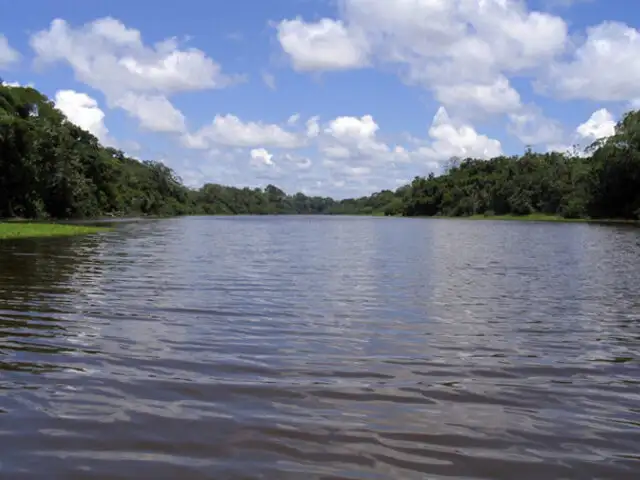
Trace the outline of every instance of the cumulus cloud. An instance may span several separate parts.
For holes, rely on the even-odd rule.
[[[70,66],[78,80],[104,93],[109,107],[119,106],[140,120],[143,128],[162,131],[182,131],[184,120],[181,113],[170,104],[169,95],[182,92],[226,87],[240,80],[237,76],[223,74],[221,66],[196,47],[181,49],[177,40],[171,37],[152,46],[145,45],[140,32],[111,17],[105,17],[76,28],[62,19],[54,19],[48,28],[31,35],[30,43],[36,54],[36,62],[40,64],[65,63]],[[168,116],[162,120],[152,118],[158,111]]]
[[[20,54],[14,49],[10,46],[8,40],[4,35],[0,34],[0,69],[5,68],[17,62],[20,58]]]
[[[500,142],[478,132],[471,124],[451,116],[445,108],[439,108],[423,138],[415,139],[411,147],[390,141],[372,115],[352,116],[344,115],[322,121],[317,115],[299,123],[297,131],[287,131],[277,125],[243,121],[231,115],[219,117],[195,134],[185,136],[185,142],[194,147],[213,149],[223,152],[211,156],[218,167],[227,154],[233,159],[228,161],[224,160],[225,170],[216,170],[216,181],[227,181],[233,184],[245,183],[249,177],[258,182],[271,182],[291,191],[303,190],[319,194],[340,196],[362,195],[386,188],[395,188],[417,175],[441,172],[443,163],[453,156],[487,158],[503,154]],[[252,173],[247,173],[246,157]],[[196,179],[195,174],[189,173],[189,179]],[[304,153],[295,150],[304,146]]]
[[[579,125],[576,130],[577,134],[581,137],[586,139],[597,140],[611,136],[615,133],[615,129],[616,123],[612,114],[607,109],[603,108],[594,112],[587,121]]]
[[[108,130],[104,123],[105,114],[99,106],[97,101],[88,95],[72,90],[61,90],[55,93],[54,99],[56,107],[72,122],[96,136],[101,142],[106,144],[111,142],[108,135]]]
[[[414,139],[418,147],[410,148],[385,141],[380,135],[380,126],[370,114],[359,117],[347,116],[337,117],[326,123],[317,140],[318,151],[322,159],[322,167],[326,170],[322,178],[330,180],[328,184],[343,191],[359,195],[385,188],[394,188],[417,174],[425,175],[431,172],[437,173],[442,170],[442,164],[452,156],[484,158],[489,158],[502,154],[502,149],[499,141],[478,133],[471,125],[451,118],[445,108],[441,106],[435,115],[428,131],[428,136],[420,140]]]
[[[116,100],[115,104],[126,111],[140,122],[140,126],[145,129],[158,132],[179,133],[185,131],[185,117],[180,111],[176,109],[166,97],[161,95],[154,95],[136,94],[131,92],[127,92]]]
[[[233,115],[216,115],[212,123],[191,134],[186,134],[183,138],[183,142],[187,147],[204,149],[217,145],[232,147],[258,147],[297,148],[303,145],[303,139],[295,133],[286,130],[275,124],[268,124],[261,122],[244,122],[239,118]]]
[[[444,107],[440,107],[434,117],[428,133],[432,141],[431,145],[419,149],[419,153],[431,159],[441,162],[452,157],[471,157],[488,159],[502,154],[501,142],[478,133],[471,125],[452,120],[447,111]]]
[[[372,115],[365,115],[360,118],[347,116],[338,117],[330,122],[325,132],[337,139],[345,139],[359,141],[366,141],[372,139],[375,135],[379,128],[378,124],[374,121]]]
[[[119,91],[157,92],[167,93],[225,87],[233,82],[233,78],[222,73],[221,67],[203,52],[194,48],[180,50],[176,39],[168,39],[151,47],[144,45],[141,34],[138,30],[127,27],[117,19],[106,17],[75,28],[62,19],[54,19],[48,29],[35,33],[29,41],[41,62],[67,62],[79,80],[104,92]]]
[[[481,112],[496,113],[504,113],[513,112],[519,110],[521,106],[521,99],[519,93],[511,87],[507,78],[502,75],[498,75],[497,77],[488,83],[481,83],[467,82],[437,85],[434,88],[436,98],[442,103],[456,109],[468,110],[470,106],[478,108]]]
[[[213,121],[196,130],[189,129],[184,115],[171,101],[175,94],[225,88],[243,79],[227,73],[204,52],[171,38],[153,44],[143,41],[141,32],[107,16],[78,27],[58,18],[47,28],[30,36],[38,64],[67,64],[78,80],[104,94],[106,107],[120,108],[138,121],[142,129],[177,134],[186,148],[202,149],[207,167],[191,165],[180,171],[192,183],[203,177],[235,184],[266,178],[324,193],[364,194],[380,188],[392,188],[415,176],[438,171],[450,156],[488,158],[503,154],[501,141],[481,133],[483,116],[499,115],[508,132],[526,144],[562,147],[570,142],[582,144],[612,134],[615,124],[612,114],[603,107],[574,129],[549,118],[517,90],[514,79],[538,79],[545,92],[567,99],[578,98],[640,105],[640,32],[622,23],[606,22],[588,29],[584,38],[568,36],[567,23],[558,16],[530,9],[523,0],[339,0],[338,17],[309,21],[299,17],[282,20],[275,28],[279,45],[296,72],[340,71],[377,67],[397,73],[404,82],[429,89],[439,107],[431,122],[426,117],[423,138],[403,144],[399,132],[392,133],[381,127],[378,115],[348,112],[323,119],[303,110],[275,123],[212,112]],[[68,89],[56,95],[56,103],[75,122],[103,139],[108,137],[103,111],[92,97]],[[0,35],[0,67],[9,63],[9,43]],[[267,68],[258,71],[265,86],[276,90],[275,77]]]
[[[283,49],[289,56],[295,69],[301,71],[326,70],[341,70],[362,67],[368,64],[368,54],[366,41],[360,33],[352,28],[348,28],[340,21],[325,18],[316,23],[307,23],[297,18],[292,20],[285,20],[280,23],[277,28],[278,39]]]
[[[564,132],[562,127],[557,121],[547,118],[540,109],[533,105],[529,105],[509,115],[509,123],[507,127],[508,132],[514,135],[523,143],[529,145],[553,144],[562,140],[564,136]]]
[[[452,156],[488,158],[502,153],[502,143],[477,132],[471,123],[489,115],[505,115],[508,132],[524,143],[539,146],[563,146],[570,142],[579,145],[612,134],[616,123],[607,109],[599,109],[585,122],[569,132],[560,122],[547,117],[538,106],[523,99],[512,83],[513,77],[534,80],[542,93],[551,93],[567,99],[577,98],[611,102],[624,102],[636,108],[640,101],[640,31],[621,23],[605,22],[587,29],[585,37],[569,36],[567,23],[560,16],[531,9],[522,0],[457,0],[437,1],[338,0],[338,17],[312,21],[299,18],[284,20],[277,27],[278,42],[295,70],[302,72],[356,69],[372,66],[395,70],[405,82],[425,87],[441,105],[425,139],[417,141],[419,148],[409,149],[383,141],[377,124],[371,115],[360,117],[339,116],[321,130],[316,120],[308,129],[309,137],[316,142],[325,167],[348,177],[371,178],[376,175],[375,161],[392,175],[387,166],[406,163],[437,168],[443,160]]]
[[[421,85],[433,92],[434,97],[450,111],[468,116],[479,114],[511,114],[525,108],[518,93],[509,80],[515,75],[531,79],[546,92],[567,99],[585,99],[609,102],[626,102],[633,106],[640,104],[640,30],[620,22],[606,21],[588,28],[583,39],[569,39],[567,23],[558,15],[529,9],[526,2],[519,0],[457,0],[437,1],[339,0],[339,15],[337,19],[324,18],[318,21],[305,21],[299,18],[284,20],[278,25],[278,38],[281,47],[297,71],[320,71],[354,69],[369,65],[397,66],[399,74],[408,82]]]
[[[328,158],[370,161],[382,159],[391,161],[392,153],[388,145],[378,140],[377,134],[379,127],[371,115],[365,115],[361,117],[344,116],[338,117],[330,121],[325,129],[320,148],[321,153]]]
[[[400,66],[405,79],[434,90],[437,99],[449,108],[461,104],[491,113],[509,112],[519,108],[519,95],[510,85],[507,76],[515,73],[522,74],[546,65],[565,50],[567,43],[567,25],[561,18],[550,14],[527,10],[524,2],[516,0],[482,0],[412,1],[390,2],[386,0],[341,0],[341,20],[325,19],[315,22],[306,22],[298,18],[281,22],[278,27],[278,39],[283,50],[289,57],[295,70],[337,70],[362,67],[373,62]]]
[[[592,113],[589,118],[585,122],[578,125],[572,135],[563,142],[559,143],[552,143],[547,146],[547,151],[554,151],[582,155],[588,155],[587,147],[595,141],[611,136],[615,133],[616,122],[612,113],[603,108]]]
[[[254,166],[274,166],[275,164],[272,159],[273,155],[269,153],[266,149],[262,148],[254,149],[250,150],[251,164]]]
[[[632,101],[640,98],[640,31],[619,22],[604,22],[596,26],[589,28],[584,42],[580,44],[567,62],[557,62],[552,65],[546,86],[548,90],[566,99],[580,98],[601,101]]]

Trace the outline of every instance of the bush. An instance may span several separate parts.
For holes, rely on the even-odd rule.
[[[572,197],[566,204],[561,207],[560,214],[563,217],[569,219],[574,219],[585,218],[587,215],[586,207],[585,203],[578,199]]]

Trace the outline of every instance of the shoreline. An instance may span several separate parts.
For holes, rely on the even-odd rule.
[[[110,228],[84,225],[76,225],[53,223],[44,223],[21,220],[19,221],[0,221],[0,241],[5,240],[35,238],[47,238],[89,235],[105,232],[111,230]]]
[[[223,217],[246,216],[251,214],[235,214],[201,215],[108,217],[44,221],[16,218],[0,219],[0,241],[4,240],[30,238],[46,238],[76,236],[97,234],[109,231],[114,228],[108,224],[124,223],[184,217]],[[378,212],[367,214],[316,214],[316,216],[328,216],[333,217],[348,216],[377,218],[381,217],[396,218],[477,221],[537,222],[554,223],[573,223],[640,226],[640,220],[624,219],[604,219],[582,218],[574,219],[551,215],[541,214],[521,215],[498,215],[446,216],[442,215],[428,216],[412,216],[392,215],[386,216]],[[297,216],[306,214],[261,214],[258,216]]]
[[[495,221],[508,221],[531,222],[564,223],[601,224],[640,225],[640,220],[626,219],[608,219],[586,218],[567,218],[554,215],[538,214],[532,214],[530,215],[497,215],[487,216],[483,215],[461,216],[427,216],[405,217],[406,218],[438,219],[447,220]]]

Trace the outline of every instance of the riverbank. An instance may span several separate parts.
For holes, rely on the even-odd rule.
[[[466,218],[473,220],[485,220],[508,221],[522,221],[549,222],[572,223],[585,223],[591,221],[590,219],[576,218],[566,218],[561,216],[535,213],[537,214],[523,215],[474,215]]]
[[[37,223],[18,221],[0,223],[0,240],[8,239],[31,238],[51,237],[72,236],[94,234],[109,230],[109,228],[83,225],[54,224],[50,223]]]
[[[532,214],[528,215],[486,215],[456,216],[457,217],[448,216],[416,217],[417,218],[449,219],[483,221],[481,220],[498,221],[544,222],[567,223],[589,223],[612,224],[621,224],[640,225],[640,220],[622,219],[604,219],[582,218],[567,218],[555,215],[539,214]]]

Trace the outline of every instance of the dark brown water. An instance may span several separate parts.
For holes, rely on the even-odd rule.
[[[187,218],[119,225],[114,232],[93,237],[0,243],[0,478],[85,479],[425,479],[640,479],[640,229],[587,225],[362,218],[248,217],[244,218]]]

